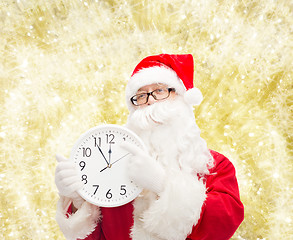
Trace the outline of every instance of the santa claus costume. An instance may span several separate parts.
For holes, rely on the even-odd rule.
[[[85,201],[75,213],[71,212],[72,199],[61,196],[58,202],[56,219],[66,239],[107,240],[177,240],[192,239],[221,240],[230,239],[244,218],[244,209],[240,199],[234,165],[224,156],[207,148],[207,144],[200,136],[200,131],[195,121],[192,105],[198,105],[202,100],[201,92],[193,86],[193,75],[194,67],[192,54],[180,55],[161,54],[144,58],[136,67],[127,85],[126,92],[126,100],[130,113],[126,126],[140,136],[147,146],[149,158],[153,159],[158,168],[163,169],[164,173],[161,178],[152,172],[147,166],[134,174],[149,175],[161,182],[160,191],[152,191],[152,186],[146,187],[140,195],[132,202],[120,207],[110,208],[100,208]],[[176,98],[163,100],[142,108],[135,108],[130,99],[141,87],[156,83],[161,83],[175,89]]]

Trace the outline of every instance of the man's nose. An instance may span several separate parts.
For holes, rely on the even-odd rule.
[[[147,104],[150,105],[154,103],[155,102],[157,101],[155,99],[151,94],[148,99],[148,100]]]

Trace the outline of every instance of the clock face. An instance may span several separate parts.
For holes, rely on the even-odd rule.
[[[144,148],[144,144],[136,134],[124,127],[109,124],[92,128],[82,135],[78,140],[72,150],[70,158],[75,164],[80,176],[80,180],[83,184],[83,188],[77,192],[87,201],[95,205],[103,207],[114,207],[123,205],[131,201],[138,196],[142,189],[135,185],[127,176],[127,161],[130,156],[130,153],[120,147],[120,144],[126,141],[131,143],[141,148]]]

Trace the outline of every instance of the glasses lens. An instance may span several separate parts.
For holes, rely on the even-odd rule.
[[[160,89],[155,89],[157,90],[153,91],[152,95],[154,96],[156,100],[161,100],[167,98],[169,95],[169,90],[166,88],[158,88]]]
[[[136,105],[141,105],[146,103],[147,102],[147,98],[148,94],[144,93],[136,95],[132,98],[132,102]]]

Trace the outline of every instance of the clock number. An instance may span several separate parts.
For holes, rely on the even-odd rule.
[[[81,161],[79,164],[80,168],[81,166],[81,171],[85,168],[86,164],[84,161]]]
[[[87,175],[82,175],[82,181],[85,181],[84,184],[87,184],[88,180],[87,182]]]
[[[119,189],[123,192],[120,192],[120,195],[125,195],[126,193],[126,188],[125,190],[126,185],[121,185],[121,189]]]
[[[92,186],[96,188],[93,194],[94,195],[95,195],[99,187],[99,185],[94,185]]]
[[[90,157],[91,155],[91,148],[88,147],[86,148],[83,147],[83,157]]]
[[[107,134],[106,133],[107,143],[113,144],[116,142],[113,141],[115,137],[113,134]]]
[[[112,193],[110,192],[111,190],[110,188],[106,194],[106,197],[109,199],[113,198],[112,197]]]
[[[101,137],[98,137],[98,141],[96,137],[94,137],[95,142],[94,146],[97,147],[97,146],[101,147]]]

